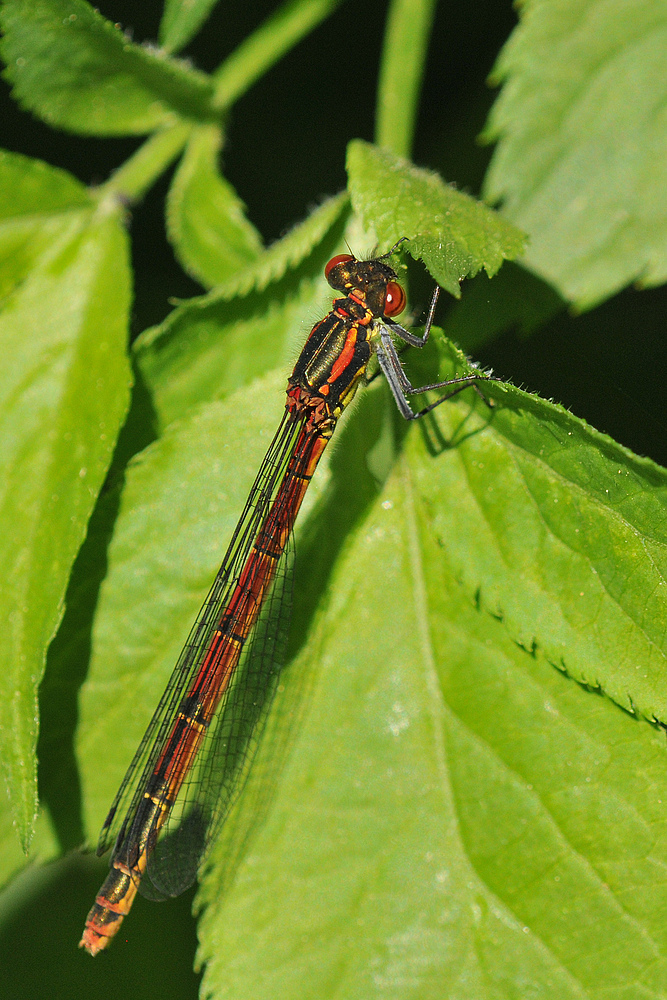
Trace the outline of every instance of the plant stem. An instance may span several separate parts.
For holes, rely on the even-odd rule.
[[[378,87],[378,93],[375,140],[377,144],[399,155],[409,157],[411,152],[424,67],[435,7],[436,0],[393,0],[388,14]]]
[[[130,203],[140,200],[146,192],[182,150],[192,130],[192,124],[179,123],[175,126],[163,129],[151,135],[135,153],[111,175],[110,179],[97,189],[100,200],[112,194]]]
[[[212,107],[219,109],[227,108],[292,47],[330,14],[343,0],[288,0],[235,50],[213,75],[216,85]]]

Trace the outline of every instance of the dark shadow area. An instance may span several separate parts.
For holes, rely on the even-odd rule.
[[[499,377],[508,378],[515,384],[561,403],[594,426],[641,455],[646,455],[667,466],[667,422],[665,418],[664,390],[667,367],[667,338],[664,333],[667,314],[667,287],[647,291],[627,290],[590,312],[577,316],[563,311],[537,333],[527,339],[511,331],[475,353],[482,366],[491,366]]]
[[[0,997],[30,1000],[79,1000],[83,997],[111,996],[130,1000],[163,1000],[167,997],[196,1000],[200,979],[192,970],[193,953],[196,947],[195,926],[191,916],[192,893],[160,905],[137,900],[127,924],[107,951],[93,958],[77,948],[87,912],[106,873],[106,865],[90,858],[73,855],[43,868],[29,868],[16,879],[11,890],[4,893],[0,902],[0,953],[3,957]]]

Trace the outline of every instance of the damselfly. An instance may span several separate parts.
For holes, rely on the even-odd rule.
[[[110,871],[89,914],[80,944],[93,955],[106,947],[129,911],[138,889],[153,899],[177,894],[192,884],[211,839],[239,787],[252,726],[258,718],[258,678],[264,664],[275,661],[285,574],[295,521],[309,483],[340,416],[351,401],[374,353],[403,417],[409,420],[421,417],[446,400],[489,376],[474,374],[413,388],[403,371],[393,336],[413,347],[423,347],[428,340],[439,292],[436,287],[421,338],[392,319],[404,310],[407,297],[387,259],[398,245],[381,257],[362,262],[349,253],[331,258],[324,271],[329,284],[344,296],[334,300],[331,312],[314,326],[288,380],[285,412],[256,478],[220,568],[156,710],[113,803],[99,836],[98,855],[113,845]],[[443,389],[448,391],[415,413],[407,396]]]

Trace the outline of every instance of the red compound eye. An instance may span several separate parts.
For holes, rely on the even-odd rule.
[[[339,264],[354,261],[355,259],[351,254],[340,254],[330,259],[326,265],[324,271],[325,276],[328,280],[329,275],[333,268]]]
[[[404,290],[398,282],[393,281],[389,281],[387,285],[384,309],[384,315],[390,317],[400,314],[404,309],[406,305],[406,296]]]

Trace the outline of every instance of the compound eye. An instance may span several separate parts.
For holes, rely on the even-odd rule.
[[[398,282],[390,281],[387,284],[384,311],[384,315],[390,317],[400,314],[405,309],[406,303],[406,296],[404,290]]]
[[[342,263],[348,263],[356,259],[350,254],[340,254],[330,259],[326,265],[324,271],[325,276],[328,280],[329,275],[333,268]]]

